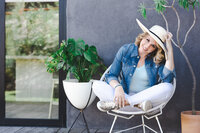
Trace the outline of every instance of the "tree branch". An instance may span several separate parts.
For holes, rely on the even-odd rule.
[[[162,12],[161,13],[161,14],[165,22],[167,31],[169,31],[168,22],[166,18]]]
[[[179,15],[177,11],[173,6],[172,8],[174,11],[177,17],[178,22],[177,33],[177,38],[178,46],[181,47],[180,41],[179,38],[180,24],[180,19]]]
[[[186,43],[188,35],[191,30],[194,26],[196,22],[196,15],[195,8],[193,8],[193,12],[194,18],[193,23],[187,32],[185,36],[184,42],[182,46],[183,47]]]
[[[173,0],[172,6],[174,6],[175,0]]]
[[[180,50],[184,57],[188,65],[190,71],[192,75],[193,82],[192,95],[192,114],[195,115],[195,99],[196,85],[196,77],[191,64],[188,58],[183,49],[183,48],[184,47],[180,48]]]
[[[161,14],[165,22],[166,26],[167,32],[169,31],[168,22],[164,14],[161,12]],[[174,41],[175,40],[171,39],[173,44],[177,47],[180,48]]]
[[[173,39],[171,39],[172,42],[176,47],[181,48],[178,44],[177,45]]]

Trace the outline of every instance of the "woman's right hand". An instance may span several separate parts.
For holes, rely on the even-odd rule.
[[[119,86],[115,88],[114,101],[115,102],[117,106],[121,108],[122,107],[124,107],[125,103],[125,94],[123,89],[122,86]]]

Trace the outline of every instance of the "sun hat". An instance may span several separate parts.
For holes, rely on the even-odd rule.
[[[137,18],[136,20],[137,22],[140,27],[143,31],[143,32],[147,32],[160,46],[164,51],[165,53],[165,57],[167,60],[167,51],[164,45],[166,39],[165,38],[166,34],[167,36],[167,31],[162,27],[158,25],[155,25],[153,26],[149,29],[147,29]]]

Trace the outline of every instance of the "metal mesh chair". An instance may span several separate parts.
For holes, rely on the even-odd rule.
[[[137,115],[140,115],[142,120],[142,123],[140,125],[134,126],[133,127],[118,131],[116,133],[124,132],[130,130],[140,127],[143,127],[143,132],[145,133],[145,128],[147,128],[152,131],[156,133],[158,132],[156,131],[145,124],[144,119],[145,117],[147,120],[155,118],[157,122],[161,133],[163,133],[163,131],[159,121],[158,116],[162,115],[162,110],[172,97],[175,91],[176,85],[176,80],[174,77],[173,81],[173,85],[174,87],[173,92],[169,99],[165,102],[145,112],[140,109],[139,109],[135,107],[127,106],[118,110],[107,111],[107,114],[110,115],[114,116],[114,119],[109,132],[110,133],[113,131],[113,128],[118,117],[129,120],[130,119]],[[111,67],[110,65],[109,68],[105,71],[100,80],[103,81],[105,81],[105,74],[108,73]],[[119,79],[120,81],[120,77],[119,75]]]

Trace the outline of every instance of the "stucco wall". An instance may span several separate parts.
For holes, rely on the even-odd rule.
[[[153,11],[147,13],[148,18],[145,21],[138,11],[138,6],[141,1],[135,0],[67,0],[67,37],[80,38],[84,39],[89,45],[96,45],[99,54],[103,59],[107,66],[111,64],[118,49],[124,44],[134,42],[135,38],[141,31],[135,20],[137,18],[145,25],[149,28],[155,24],[165,27],[165,23],[160,15]],[[160,116],[161,123],[165,131],[175,131],[180,132],[180,112],[183,110],[191,110],[191,94],[192,82],[191,75],[184,59],[178,48],[174,47],[174,54],[177,78],[177,85],[175,94],[172,99],[165,108],[161,117]],[[184,48],[191,62],[197,77],[196,107],[200,110],[200,98],[198,97],[200,92],[200,67],[199,69],[200,62],[199,58],[200,54],[200,48],[199,44],[200,40],[199,36],[200,26],[199,28],[200,20],[200,10],[197,9],[197,23],[192,31],[189,35],[188,40]],[[101,129],[108,129],[111,124],[113,117],[107,115],[99,111],[96,107],[97,98],[94,103],[90,107],[85,110],[86,118],[90,127]],[[182,23],[181,28],[181,33],[180,37],[182,43],[184,38],[184,34],[191,24],[192,24],[191,19],[193,19],[192,10],[186,11],[179,8],[178,10],[181,14]],[[177,21],[174,12],[167,10],[167,18],[170,22],[169,27],[170,31],[174,34],[174,40],[176,37],[176,26]],[[134,123],[138,123],[139,119],[136,118],[127,122],[125,120],[119,119],[116,124],[115,129],[119,129],[127,127]],[[67,108],[67,126],[70,126],[77,113],[68,103]],[[150,123],[157,129],[157,125],[153,119]],[[152,2],[148,0],[142,0],[148,3]],[[84,126],[80,123],[75,126]]]

